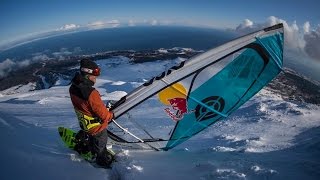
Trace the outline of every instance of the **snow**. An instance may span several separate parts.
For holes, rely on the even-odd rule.
[[[58,77],[58,79],[55,84],[55,86],[65,86],[69,84],[70,82],[70,80],[67,80],[61,77]]]
[[[20,85],[9,88],[0,92],[0,97],[4,97],[2,96],[6,95],[21,93],[26,93],[35,89],[36,85],[36,83],[29,83],[25,85]]]
[[[65,82],[48,89],[31,91],[33,84],[16,87],[0,92],[0,127],[1,147],[0,154],[2,163],[0,179],[157,179],[296,179],[317,179],[320,175],[320,155],[319,151],[320,119],[320,107],[315,105],[303,103],[299,104],[285,101],[278,95],[264,89],[227,119],[215,124],[184,143],[169,151],[163,152],[148,151],[117,148],[118,155],[112,169],[96,168],[82,159],[74,152],[65,147],[61,141],[56,128],[62,126],[78,130],[78,123],[69,96],[67,83]],[[111,59],[98,61],[103,71],[102,75],[98,78],[96,86],[105,101],[119,99],[144,82],[172,65],[181,61],[181,59],[131,64],[129,59],[122,57],[117,57]],[[152,113],[151,107],[143,109]],[[135,115],[139,115],[138,111]]]
[[[165,49],[162,48],[158,50],[158,52],[163,53],[168,53],[168,51],[169,50]]]
[[[45,77],[41,75],[38,76],[41,78],[44,85],[44,88],[47,89],[50,87],[50,84],[46,82]]]

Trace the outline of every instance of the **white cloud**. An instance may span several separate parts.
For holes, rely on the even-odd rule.
[[[158,21],[157,20],[153,20],[149,23],[153,26],[154,26],[158,25]]]
[[[169,20],[164,20],[160,22],[160,24],[165,25],[171,25],[175,23]]]
[[[267,26],[271,26],[276,24],[283,23],[285,36],[285,45],[290,48],[298,50],[302,50],[305,45],[305,43],[301,35],[300,30],[295,21],[290,25],[284,20],[272,16],[268,18]]]
[[[170,20],[165,20],[149,19],[150,20],[145,19],[141,21],[131,20],[128,21],[128,26],[144,25],[150,26],[165,25],[173,25],[177,24],[177,23]],[[186,23],[181,23],[184,24]]]
[[[93,27],[99,27],[97,28],[102,27],[105,25],[105,22],[101,21],[95,21],[97,22],[93,22],[88,25],[88,26]]]
[[[61,48],[59,52],[53,52],[52,54],[56,59],[60,60],[64,60],[65,59],[65,55],[66,56],[72,55],[72,51],[71,53],[67,48]]]
[[[243,30],[249,28],[251,28],[253,26],[253,22],[248,19],[246,19],[242,22],[244,23],[242,23],[235,29],[238,30]]]
[[[7,76],[8,73],[11,72],[14,67],[16,63],[10,60],[11,59],[6,59],[6,60],[0,63],[0,78],[2,78],[6,76]]]
[[[114,28],[120,26],[120,21],[118,20],[112,20],[110,21],[96,21],[88,24],[88,26],[90,29],[94,29],[109,28]]]
[[[309,33],[310,31],[310,24],[307,20],[307,22],[305,22],[304,26],[303,24],[304,33]]]
[[[135,22],[136,21],[130,20],[129,19],[128,26],[135,26],[136,25]]]
[[[25,67],[29,65],[30,65],[30,60],[26,60],[19,62],[15,62],[9,59],[6,59],[6,60],[0,63],[0,78],[6,77],[8,74],[14,70],[16,70],[20,68]]]
[[[18,68],[29,66],[31,64],[31,60],[27,59],[18,63]]]
[[[307,32],[304,35],[305,45],[304,49],[307,54],[312,58],[318,60],[320,63],[320,27],[319,27],[315,30],[304,31]]]
[[[82,52],[82,51],[81,47],[75,47],[73,51],[74,54],[77,54]]]
[[[80,27],[79,25],[73,24],[67,24],[63,26],[58,29],[60,31],[67,31],[76,29]]]
[[[264,23],[255,23],[248,19],[244,20],[244,22],[239,25],[235,28],[235,31],[244,34],[258,30],[270,26],[277,24],[282,23],[284,27],[285,39],[285,47],[298,52],[302,52],[308,54],[312,59],[320,60],[320,28],[317,30],[311,30],[311,26],[309,22],[305,22],[302,28],[299,28],[295,21],[291,24],[282,19],[278,18],[274,16],[270,16]]]
[[[40,62],[44,62],[53,58],[48,57],[52,55],[55,58],[59,60],[65,60],[65,57],[74,53],[81,52],[81,48],[80,47],[76,47],[75,49],[74,47],[74,52],[70,52],[67,48],[61,48],[59,52],[53,52],[53,53],[48,55],[48,54],[41,52],[32,54],[32,58],[30,59],[24,59],[26,60],[16,62],[10,59],[6,59],[6,60],[0,63],[0,78],[6,77],[10,72],[23,68],[35,63]]]
[[[47,55],[43,54],[39,54],[41,55],[37,55],[32,57],[32,61],[41,61],[45,60],[45,61],[50,59]]]

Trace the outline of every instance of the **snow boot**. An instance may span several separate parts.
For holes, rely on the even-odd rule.
[[[102,152],[97,155],[96,161],[97,165],[101,166],[99,167],[107,168],[111,168],[111,163],[115,161],[115,154],[111,149],[107,149],[105,148]]]

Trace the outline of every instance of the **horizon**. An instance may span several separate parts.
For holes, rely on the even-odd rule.
[[[169,28],[171,33],[173,29],[180,29],[179,32],[184,33],[177,36],[181,37],[184,36],[182,46],[169,46],[169,42],[173,45],[173,41],[164,40],[165,45],[161,46],[162,36],[168,31],[163,31],[160,36],[150,37],[150,33],[142,33],[149,36],[144,37],[142,44],[146,45],[156,40],[157,44],[145,46],[149,48],[157,46],[159,48],[171,48],[175,47],[192,48],[195,50],[208,50],[228,41],[249,33],[256,31],[277,23],[283,23],[285,34],[285,49],[284,54],[286,67],[295,71],[309,79],[314,80],[320,84],[320,63],[310,57],[305,50],[306,44],[300,46],[298,42],[303,40],[301,36],[296,36],[298,32],[294,31],[294,26],[290,26],[284,21],[279,20],[275,17],[270,17],[267,24],[258,24],[254,26],[247,27],[240,27],[236,30],[228,29],[229,30],[215,29],[209,27],[175,26],[131,26],[112,28],[106,28],[82,31],[77,31],[61,34],[56,34],[51,36],[47,36],[25,42],[7,50],[0,52],[0,77],[4,77],[12,71],[40,61],[44,62],[53,58],[61,60],[70,55],[90,54],[100,52],[124,50],[139,50],[139,44],[142,40],[121,39],[116,39],[123,36],[123,30],[128,30],[125,37],[129,38],[140,33],[133,33],[132,28],[137,29],[144,30],[148,29],[157,32],[161,29]],[[84,33],[88,33],[96,39],[89,40],[96,42],[91,48],[86,45],[79,35]],[[194,41],[186,36],[187,29],[198,29],[197,33],[192,35],[199,38]],[[75,36],[78,37],[81,43],[76,46],[68,41],[72,42],[76,39],[68,39]],[[49,39],[52,39],[56,42],[62,42],[54,46],[50,46]],[[166,35],[170,39],[174,40],[176,33]],[[117,41],[116,46],[108,43],[104,44],[105,40],[113,42]],[[96,33],[104,33],[97,39]],[[200,38],[201,34],[207,36],[207,38]],[[86,52],[88,48],[94,52]],[[209,37],[207,33],[214,35]],[[27,48],[31,44],[33,48]],[[310,42],[315,41],[311,38]],[[54,49],[49,47],[58,47]],[[102,47],[107,50],[101,50]],[[202,47],[200,49],[194,47]],[[118,32],[121,32],[120,37]],[[38,43],[42,44],[40,47]]]
[[[315,6],[316,0],[298,1],[283,1],[279,2],[274,0],[262,1],[257,2],[250,0],[239,2],[230,0],[214,2],[205,0],[200,1],[169,1],[153,2],[142,0],[133,2],[128,0],[116,1],[103,1],[99,0],[91,1],[87,1],[83,0],[76,3],[69,1],[62,1],[46,2],[35,0],[27,2],[19,0],[1,2],[1,10],[0,23],[2,27],[2,31],[0,35],[0,47],[15,42],[20,42],[24,39],[35,38],[46,34],[105,28],[113,28],[125,26],[137,26],[182,25],[196,27],[208,27],[222,29],[233,29],[242,28],[264,23],[270,17],[275,17],[279,19],[302,29],[306,26],[311,30],[316,30],[320,23],[320,14]]]
[[[311,71],[307,69],[317,72],[317,76],[320,77],[320,14],[317,8],[315,0],[299,1],[290,1],[286,0],[279,2],[274,0],[262,1],[257,2],[252,0],[248,0],[239,2],[235,1],[216,1],[214,2],[206,0],[198,1],[169,1],[167,0],[159,2],[142,0],[132,2],[127,0],[115,1],[104,1],[100,0],[90,1],[82,0],[77,2],[57,0],[57,1],[44,2],[37,0],[32,0],[27,2],[19,0],[8,1],[6,0],[0,3],[1,12],[0,21],[2,28],[0,35],[0,53],[11,48],[41,39],[79,32],[89,31],[101,29],[112,29],[116,30],[123,27],[140,27],[145,26],[158,28],[164,26],[180,26],[187,27],[217,29],[223,31],[234,33],[240,36],[283,22],[285,35],[285,49],[284,53],[286,57],[290,57],[290,63],[298,67],[302,66],[309,68],[304,68],[304,72]],[[18,63],[13,59],[5,56],[0,63],[0,71],[6,71]]]
[[[227,33],[236,33],[230,30],[228,31],[222,29],[210,27],[199,27],[187,25],[161,25],[155,26],[145,25],[142,24],[138,26],[120,26],[112,28],[107,27],[96,29],[92,29],[80,28],[76,30],[72,31],[51,32],[49,32],[42,34],[38,34],[37,36],[33,36],[25,39],[23,39],[20,41],[16,41],[12,44],[10,44],[11,46],[6,47],[2,46],[3,49],[1,49],[1,44],[0,47],[0,54],[5,51],[10,50],[14,48],[40,40],[57,37],[72,34],[89,32],[100,31],[114,30],[134,28],[161,28],[165,27],[174,28],[190,28],[202,30],[208,30],[219,31],[223,32],[224,31]]]
[[[320,170],[320,18],[316,0],[299,1],[253,0],[236,1],[184,0],[169,1],[131,0],[56,0],[52,1],[30,0],[2,0],[0,4],[0,22],[2,29],[0,35],[0,126],[3,145],[0,151],[3,166],[0,179],[78,179],[137,179],[141,180],[172,179],[192,180],[197,179],[319,179]],[[60,137],[57,127],[66,127],[75,131],[81,129],[71,101],[69,89],[75,76],[80,70],[81,58],[93,59],[101,71],[93,87],[98,91],[103,103],[111,102],[114,122],[109,124],[108,131],[116,138],[109,138],[108,145],[117,154],[111,170],[99,168],[86,161],[76,152],[66,147]],[[156,152],[136,147],[140,144],[145,145],[170,151]],[[264,31],[253,32],[280,23],[284,24]]]

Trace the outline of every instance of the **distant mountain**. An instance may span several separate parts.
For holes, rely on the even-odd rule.
[[[267,89],[274,92],[277,94],[281,95],[282,98],[286,100],[293,101],[303,102],[320,105],[320,86],[313,82],[302,76],[297,74],[298,73],[294,71],[289,69],[286,69],[280,73],[272,82],[268,84]]]
[[[201,52],[202,51],[196,51],[192,49],[182,48],[173,48],[171,49],[148,50],[142,51],[116,51],[97,53],[92,55],[74,56],[67,57],[65,60],[52,60],[33,64],[25,68],[13,72],[8,76],[0,80],[0,91],[4,94],[11,94],[23,91],[29,91],[49,88],[58,85],[68,85],[75,72],[78,71],[79,60],[87,57],[95,60],[106,59],[117,57],[125,57],[130,59],[131,63],[142,63],[151,61],[176,59],[178,57],[187,59]],[[320,86],[304,77],[289,69],[286,69],[278,75],[266,88],[271,91],[275,92],[275,94],[279,94],[283,99],[292,101],[305,102],[320,105]],[[22,85],[28,85],[28,89],[24,86]],[[21,90],[22,86],[24,90]]]
[[[34,90],[43,89],[49,88],[55,85],[59,80],[70,81],[72,77],[78,69],[79,61],[83,58],[89,58],[95,60],[105,59],[122,56],[130,59],[132,63],[141,63],[150,61],[161,60],[165,60],[174,59],[179,57],[184,58],[189,58],[197,54],[202,51],[196,51],[192,49],[184,48],[172,48],[170,49],[149,50],[141,51],[135,51],[131,50],[125,51],[113,51],[97,53],[90,55],[68,56],[64,60],[58,59],[52,59],[45,61],[34,63],[24,68],[19,69],[12,72],[7,76],[1,79],[0,80],[0,91],[13,87],[21,85],[26,85],[30,83],[35,83],[30,90]],[[2,94],[12,94],[12,91],[6,92]]]

